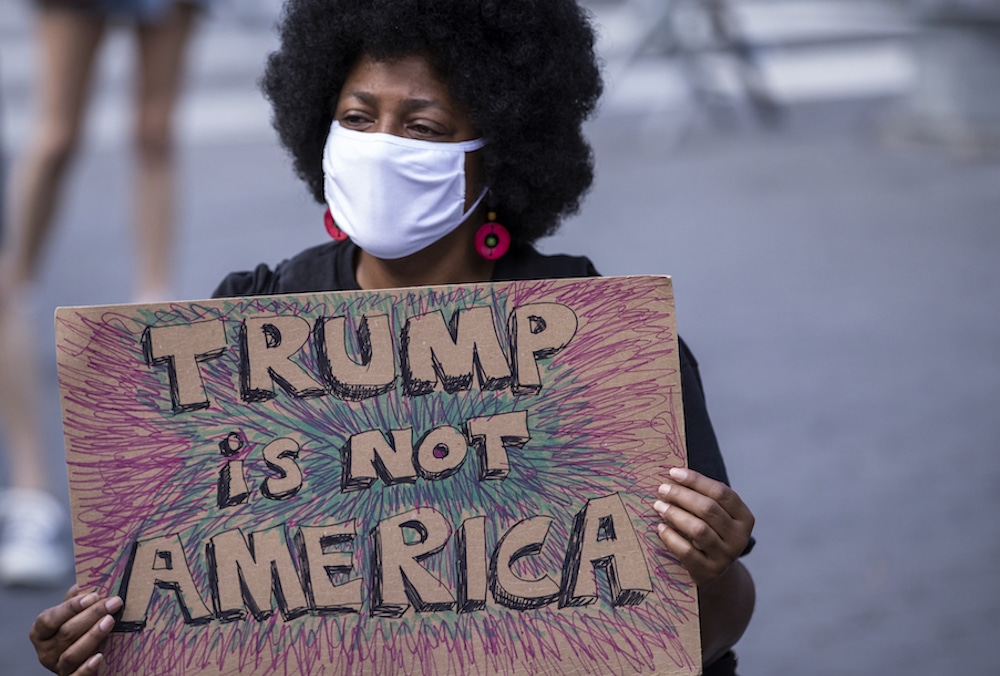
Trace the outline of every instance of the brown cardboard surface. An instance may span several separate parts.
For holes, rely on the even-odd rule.
[[[107,307],[59,308],[57,342],[78,579],[82,585],[126,598],[104,653],[113,674],[609,674],[693,674],[701,671],[696,589],[656,538],[655,491],[669,467],[686,464],[672,287],[666,276],[532,281],[372,292],[315,294]]]

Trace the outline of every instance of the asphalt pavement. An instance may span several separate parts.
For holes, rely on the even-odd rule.
[[[863,45],[882,85],[785,90],[783,123],[763,129],[737,98],[727,102],[730,124],[716,125],[685,93],[662,60],[643,61],[617,82],[638,77],[643,84],[615,88],[588,132],[596,148],[598,179],[582,210],[542,249],[589,255],[604,274],[668,273],[674,277],[679,329],[700,361],[709,404],[734,485],[757,516],[757,549],[745,560],[759,586],[756,616],[738,649],[742,674],[1000,674],[994,639],[1000,622],[1000,583],[994,569],[1000,556],[1000,414],[1000,161],[957,157],[942,148],[895,141],[910,70],[899,36]],[[199,33],[180,141],[180,231],[177,293],[182,298],[206,297],[226,271],[275,262],[324,239],[321,207],[311,202],[267,128],[267,111],[253,85],[273,37],[264,25],[215,20]],[[127,103],[126,39],[111,44],[87,142],[72,175],[38,292],[38,325],[47,327],[56,306],[129,301],[129,156],[119,134]],[[32,105],[26,77],[33,65],[23,9],[7,2],[0,12],[5,144],[17,148]],[[25,633],[36,612],[60,600],[62,591],[0,590],[0,674],[40,674]],[[53,346],[43,350],[52,471],[56,484],[65,492]],[[656,100],[643,106],[641,90]]]

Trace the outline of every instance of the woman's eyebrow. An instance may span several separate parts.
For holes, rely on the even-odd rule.
[[[352,91],[346,92],[347,96],[354,98],[366,105],[373,106],[377,103],[376,97],[367,91],[359,90],[357,91]]]
[[[406,99],[403,103],[404,108],[408,111],[419,110],[429,108],[434,108],[448,112],[448,107],[435,99],[414,98]],[[378,98],[370,92],[362,90],[346,92],[347,96],[352,97],[364,104],[373,107],[377,107],[378,103]]]
[[[408,99],[406,102],[406,106],[412,108],[425,108],[429,107],[442,108],[446,107],[439,101],[432,99]]]

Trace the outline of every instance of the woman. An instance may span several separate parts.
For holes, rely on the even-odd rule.
[[[60,584],[72,566],[57,540],[65,518],[61,505],[49,492],[43,437],[38,420],[39,398],[34,347],[38,339],[33,328],[32,288],[38,279],[43,249],[48,240],[68,168],[77,148],[96,55],[111,21],[125,18],[135,20],[138,55],[138,84],[135,141],[137,151],[135,300],[162,300],[170,297],[173,172],[171,145],[172,116],[196,8],[193,0],[40,0],[38,13],[40,118],[34,135],[16,168],[13,188],[8,194],[14,205],[0,255],[0,342],[5,348],[0,357],[0,422],[6,435],[11,485],[3,504],[4,529],[0,549],[0,583],[16,585]]]
[[[325,226],[335,241],[309,249],[275,267],[228,275],[215,293],[221,296],[386,288],[524,278],[596,275],[589,260],[565,256],[542,256],[530,244],[555,229],[561,217],[574,211],[592,179],[591,152],[581,133],[581,123],[592,111],[602,87],[593,51],[593,31],[575,0],[290,0],[283,18],[281,49],[271,56],[262,86],[274,105],[276,128],[317,201],[330,207]],[[734,673],[735,660],[729,649],[740,638],[753,610],[753,583],[738,557],[748,549],[754,517],[726,482],[725,469],[705,410],[695,361],[682,346],[682,376],[690,469],[672,471],[651,501],[661,517],[660,539],[698,583],[706,674]],[[31,632],[41,663],[61,673],[94,674],[101,658],[92,655],[111,628],[121,600],[72,590],[66,602],[40,614]],[[497,221],[504,225],[512,242],[506,254]]]

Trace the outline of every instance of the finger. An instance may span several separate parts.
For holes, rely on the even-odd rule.
[[[670,481],[690,489],[717,502],[733,519],[743,521],[752,520],[752,514],[738,494],[723,482],[715,480],[688,468],[674,467],[668,471]]]
[[[721,538],[727,540],[733,537],[738,528],[734,525],[735,520],[714,498],[703,494],[682,485],[670,483],[664,483],[658,490],[659,500],[658,505],[654,505],[661,517],[671,511],[668,507],[692,515],[712,529]],[[698,534],[683,527],[688,521],[681,521],[677,522],[683,532],[696,536]]]
[[[85,662],[80,668],[73,672],[72,676],[97,676],[99,667],[103,661],[103,656],[101,653],[97,653]]]
[[[754,517],[737,493],[725,484],[689,470],[672,471],[671,473],[684,480],[689,486],[676,483],[670,478],[659,488],[658,495],[666,502],[679,505],[691,513],[703,519],[713,527],[725,541],[734,543],[734,546],[745,546],[754,525]]]
[[[114,625],[114,620],[109,615],[118,611],[124,603],[118,596],[98,603],[95,595],[93,601],[88,597],[79,600],[89,606],[63,622],[47,638],[43,638],[33,625],[31,638],[42,661],[50,669],[58,668],[58,673],[70,673],[81,665],[96,651],[99,644]],[[105,618],[109,621],[103,625],[100,624]],[[78,600],[74,599],[67,603],[72,604]],[[95,628],[101,629],[95,635]],[[58,608],[49,609],[55,612]]]
[[[73,673],[79,669],[90,668],[90,662],[95,657],[100,645],[112,631],[115,621],[111,614],[105,614],[88,627],[84,633],[68,647],[63,650],[58,661],[57,667],[58,673]],[[121,599],[114,597],[105,603],[98,606],[103,608],[109,613],[117,612],[121,605]],[[113,603],[116,599],[118,603]]]
[[[92,593],[85,595],[72,597],[60,604],[44,611],[38,615],[32,627],[31,632],[32,639],[47,641],[56,635],[69,621],[88,608],[92,607],[99,599],[98,595]]]
[[[716,567],[711,560],[700,551],[686,538],[665,524],[658,524],[658,531],[659,539],[678,560],[685,570],[689,573],[696,584],[702,584],[706,581],[713,579],[717,574],[713,572]]]
[[[745,550],[754,526],[754,517],[738,495],[727,485],[686,469],[677,469],[670,472],[671,477],[660,487],[658,494],[663,502],[672,505],[669,509],[657,511],[669,513],[679,509],[703,520],[718,536],[721,541],[717,542],[711,538],[703,539],[699,534],[700,525],[684,520],[679,512],[675,521],[664,520],[674,525],[683,533],[697,540],[698,546],[713,557],[728,561],[737,557]],[[674,478],[687,484],[683,485],[674,481]]]
[[[677,505],[670,505],[662,501],[656,501],[653,506],[663,522],[680,535],[687,539],[695,548],[708,555],[723,553],[727,550],[722,538],[715,528],[704,520]]]
[[[74,584],[68,591],[64,597],[64,601],[67,601],[76,596],[81,595],[81,592],[79,584]]]

